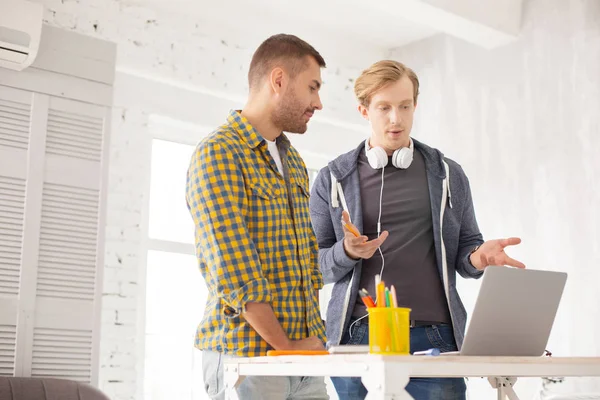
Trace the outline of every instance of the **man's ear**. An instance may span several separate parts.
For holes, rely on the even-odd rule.
[[[369,117],[368,108],[361,104],[358,105],[358,110],[362,117],[366,119],[367,120],[369,120]]]
[[[269,78],[270,86],[274,93],[279,94],[282,92],[285,81],[285,73],[281,67],[275,67],[271,72]]]

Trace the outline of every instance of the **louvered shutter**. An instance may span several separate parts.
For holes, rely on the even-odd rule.
[[[67,378],[96,385],[98,380],[100,319],[103,268],[106,185],[108,173],[108,146],[114,65],[114,45],[45,26],[38,64],[21,72],[0,69],[0,375]]]
[[[0,375],[12,376],[15,370],[16,340],[18,307],[25,209],[26,181],[27,167],[26,163],[29,139],[32,95],[28,92],[0,86]]]
[[[63,99],[50,98],[47,119],[47,131],[45,151],[45,172],[42,184],[38,263],[37,267],[36,306],[32,340],[31,377],[61,377],[90,383],[98,360],[97,354],[100,292],[102,266],[99,262],[103,251],[99,237],[99,220],[101,197],[103,147],[108,115],[107,108]]]

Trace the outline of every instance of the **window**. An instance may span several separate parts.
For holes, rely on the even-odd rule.
[[[197,400],[206,398],[202,380],[201,353],[193,347],[196,327],[202,316],[206,299],[206,291],[203,279],[198,271],[196,258],[192,255],[150,250],[147,257],[146,304],[147,311],[146,326],[145,377],[146,399],[158,400],[175,399],[192,399]]]
[[[187,209],[185,195],[186,173],[195,146],[154,139],[152,151],[149,221],[149,238],[156,240],[193,244],[194,240],[194,225]]]
[[[144,380],[144,400],[168,400],[172,399],[193,400],[207,399],[202,378],[201,353],[194,348],[194,341],[197,325],[202,317],[207,295],[205,283],[198,269],[194,249],[194,225],[187,209],[185,194],[186,173],[195,145],[191,138],[197,137],[197,132],[211,132],[200,127],[190,129],[172,124],[157,123],[151,119],[150,129],[154,136],[152,147],[150,190],[148,212],[148,250],[147,254]],[[166,132],[178,139],[187,138],[188,143],[180,143],[161,139],[166,136]]]
[[[198,400],[207,399],[202,378],[201,352],[194,348],[195,331],[204,311],[207,294],[205,283],[198,269],[194,251],[194,225],[187,209],[185,194],[186,172],[200,132],[209,132],[213,129],[194,126],[188,126],[161,118],[151,119],[150,129],[154,137],[152,149],[150,190],[148,212],[148,244],[146,278],[146,297],[144,383],[144,400]],[[308,172],[311,187],[319,170],[312,168]]]

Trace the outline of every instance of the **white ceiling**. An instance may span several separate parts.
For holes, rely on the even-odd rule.
[[[389,50],[441,33],[448,34],[487,48],[503,45],[517,39],[520,24],[522,0],[495,0],[483,6],[480,0],[370,0],[226,0],[121,0],[121,4],[138,5],[162,14],[167,14],[195,21],[206,33],[245,47],[254,48],[270,35],[283,32],[297,35],[310,43],[327,57],[350,67],[357,65],[363,66],[367,63],[388,56]]]
[[[346,69],[360,70],[373,62],[390,56],[392,49],[439,34],[451,35],[486,48],[491,48],[513,41],[520,22],[521,0],[495,0],[484,7],[476,0],[342,0],[169,0],[120,0],[121,5],[139,6],[156,13],[157,17],[163,16],[189,26],[190,22],[198,27],[199,33],[225,41],[230,45],[244,48],[250,53],[268,36],[278,33],[294,34],[309,42],[324,56],[329,66],[341,66]],[[345,131],[364,132],[363,122],[357,114],[350,117],[344,113],[340,116],[338,110],[328,109],[315,118],[315,123],[322,123]]]
[[[349,67],[353,64],[363,66],[370,61],[385,56],[390,48],[398,47],[437,34],[436,30],[401,17],[397,9],[393,12],[385,12],[380,9],[375,9],[365,1],[347,0],[305,0],[301,1],[277,0],[231,0],[227,1],[199,0],[127,0],[123,3],[148,7],[162,13],[177,14],[195,18],[205,30],[233,43],[253,48],[269,36],[276,33],[288,33],[297,35],[309,42],[330,59],[333,53],[337,59]]]
[[[321,32],[335,40],[352,43],[358,43],[383,48],[397,47],[433,35],[436,31],[425,26],[413,23],[399,16],[397,12],[384,13],[374,8],[366,1],[338,0],[305,0],[301,2],[280,0],[257,0],[249,2],[244,2],[244,14],[253,16],[259,23],[270,24],[276,29],[290,29],[307,34],[312,31]]]

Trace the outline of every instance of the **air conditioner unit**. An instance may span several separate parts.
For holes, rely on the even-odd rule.
[[[32,64],[38,52],[42,29],[43,5],[39,3],[35,3],[23,0],[0,0],[0,67],[20,71]]]

